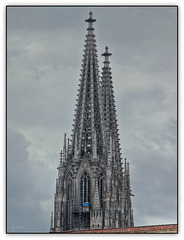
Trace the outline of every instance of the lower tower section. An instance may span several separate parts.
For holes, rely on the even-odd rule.
[[[129,167],[125,160],[124,164],[125,169],[122,175],[116,175],[114,166],[112,163],[113,156],[109,154],[107,160],[107,165],[99,164],[102,160],[98,159],[94,160],[90,154],[86,154],[82,159],[77,159],[68,158],[66,162],[62,157],[58,169],[58,177],[56,180],[56,189],[54,205],[54,217],[51,215],[51,232],[60,232],[74,230],[82,230],[105,229],[112,228],[133,227],[133,212],[131,208],[131,194],[129,178]]]

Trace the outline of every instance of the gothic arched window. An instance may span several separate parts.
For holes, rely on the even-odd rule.
[[[103,197],[104,187],[104,175],[105,174],[101,173],[98,178],[98,187],[100,200],[101,208],[103,205],[103,201],[104,195]]]
[[[90,178],[89,174],[86,172],[85,171],[81,177],[80,182],[80,189],[81,203],[82,205],[86,202],[90,203],[90,184],[91,186]]]

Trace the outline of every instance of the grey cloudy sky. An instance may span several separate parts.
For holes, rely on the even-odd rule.
[[[122,157],[126,157],[130,163],[131,181],[132,192],[136,195],[133,199],[133,207],[136,226],[144,225],[177,223],[177,217],[177,7],[101,7],[96,8],[80,7],[8,7],[7,16],[7,62],[8,126],[8,176],[7,188],[8,232],[48,232],[50,225],[50,213],[53,209],[55,186],[55,182],[59,160],[59,153],[62,147],[64,133],[71,134],[74,110],[75,106],[87,25],[84,21],[88,16],[89,11],[92,10],[97,20],[94,24],[98,51],[100,72],[103,65],[101,54],[107,44],[112,54],[110,59],[114,86],[122,151]]]

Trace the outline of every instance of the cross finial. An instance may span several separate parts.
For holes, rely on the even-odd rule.
[[[91,23],[92,23],[96,21],[97,20],[92,18],[93,13],[90,11],[89,14],[89,18],[84,21]]]
[[[108,52],[108,46],[105,47],[105,52],[101,55],[104,56],[111,56],[112,54]]]

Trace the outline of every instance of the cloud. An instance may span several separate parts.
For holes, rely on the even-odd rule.
[[[28,149],[30,144],[23,135],[9,128],[8,133],[8,139],[7,183],[7,228],[8,232],[44,232],[49,231],[49,220],[50,212],[53,208],[53,197],[54,179],[56,175],[56,171],[49,169],[44,163],[39,161],[39,160],[35,162],[30,160]]]
[[[163,155],[162,152],[149,148],[149,152],[138,149],[135,147],[133,155],[132,153],[133,151],[128,151],[128,155],[131,163],[131,183],[133,191],[133,194],[135,194],[135,198],[133,198],[134,213],[135,219],[135,224],[141,226],[139,225],[151,224],[164,224],[176,223],[177,215],[177,172],[174,158],[170,158],[168,162]]]
[[[12,96],[8,100],[8,114],[9,122],[15,126],[20,125],[24,128],[25,124],[29,126],[33,125],[42,126],[55,126],[59,127],[60,124],[61,114],[67,113],[66,109],[68,108],[67,103],[73,100],[73,104],[71,106],[71,112],[73,109],[75,98],[73,94],[69,96],[66,91],[76,92],[75,87],[79,78],[75,76],[79,74],[79,69],[80,63],[77,68],[71,66],[75,65],[71,59],[71,63],[68,57],[69,48],[68,41],[69,37],[65,36],[63,40],[59,32],[55,32],[54,35],[59,35],[60,42],[63,46],[66,45],[62,53],[58,51],[58,48],[53,48],[56,44],[50,34],[51,33],[34,34],[34,37],[29,36],[29,41],[25,41],[27,33],[22,31],[18,34],[23,41],[18,42],[17,36],[17,32],[13,34],[8,43],[8,58],[9,62],[8,67],[8,96]],[[47,52],[42,49],[53,49]],[[72,60],[73,55],[69,54]],[[76,83],[71,85],[72,81]],[[21,117],[24,113],[24,118]],[[69,82],[68,79],[72,79]]]

